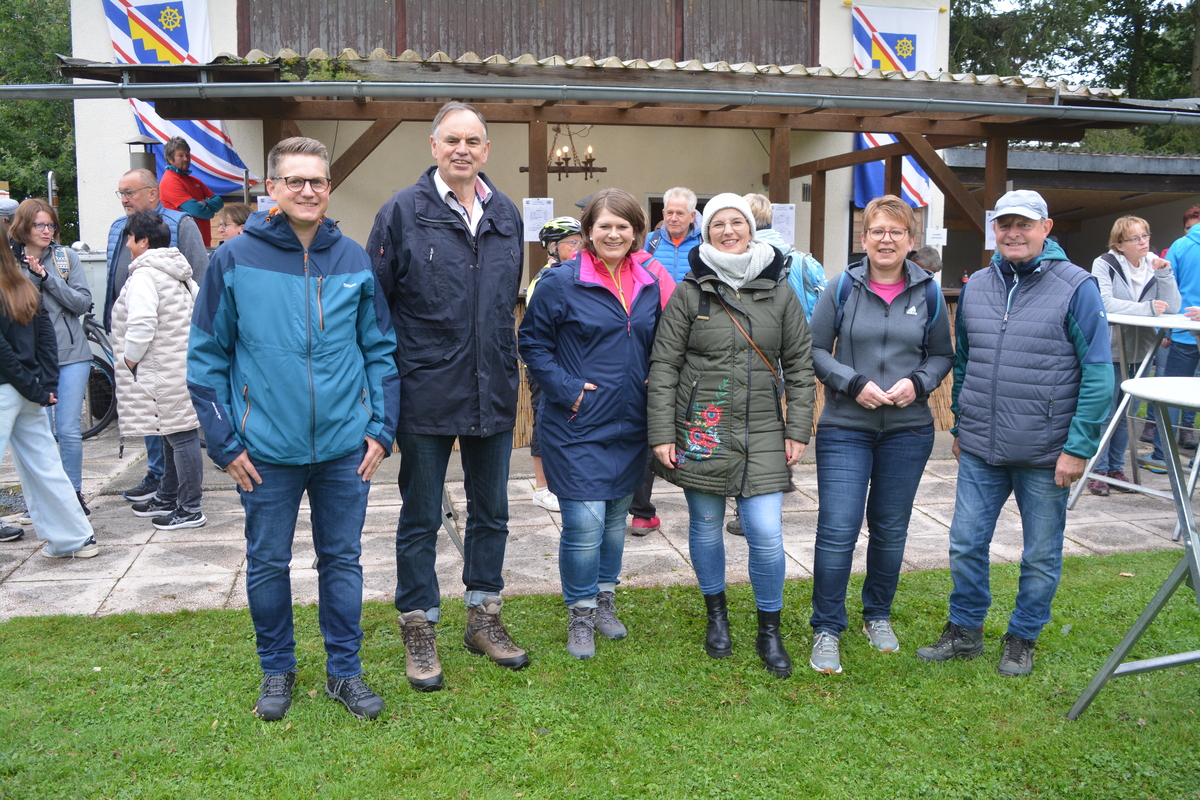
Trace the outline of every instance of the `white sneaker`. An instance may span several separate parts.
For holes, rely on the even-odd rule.
[[[546,487],[535,489],[532,501],[534,505],[553,512],[561,512],[558,498]]]

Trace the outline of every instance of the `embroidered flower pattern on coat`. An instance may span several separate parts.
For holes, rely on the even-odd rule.
[[[693,461],[705,461],[714,458],[723,448],[723,440],[721,423],[724,411],[722,407],[727,401],[729,379],[724,379],[721,383],[711,403],[696,402],[689,411],[686,430],[685,457]]]

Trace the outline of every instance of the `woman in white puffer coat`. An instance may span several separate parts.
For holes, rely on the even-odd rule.
[[[168,247],[171,233],[156,212],[138,212],[131,216],[126,227],[127,245],[134,257],[129,266],[129,277],[114,305],[112,324],[117,383],[118,417],[122,435],[164,437],[165,473],[156,496],[131,508],[136,516],[152,517],[154,526],[161,530],[203,526],[206,521],[200,506],[203,467],[199,441],[199,424],[187,387],[187,349],[196,287],[188,261],[177,248]]]

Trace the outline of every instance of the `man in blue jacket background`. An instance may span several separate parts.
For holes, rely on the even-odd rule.
[[[991,602],[989,551],[997,519],[1008,497],[1015,494],[1021,517],[1023,542],[1019,587],[998,667],[1000,675],[1018,676],[1032,673],[1034,646],[1043,626],[1051,620],[1051,604],[1059,583],[1069,486],[1083,475],[1086,463],[1096,452],[1114,389],[1107,319],[1097,282],[1090,273],[1069,262],[1059,244],[1047,240],[1053,224],[1044,199],[1035,191],[1019,190],[1006,193],[996,204],[993,223],[997,249],[989,267],[974,274],[959,296],[952,408],[956,418],[954,453],[959,462],[955,511],[950,530],[950,566],[953,583],[948,621],[937,643],[917,650],[918,659],[934,662],[976,657],[984,651],[983,624]]]
[[[278,207],[251,215],[242,235],[219,247],[197,298],[189,341],[188,382],[194,405],[207,435],[207,454],[236,481],[245,513],[247,552],[246,587],[263,677],[255,714],[265,720],[281,720],[289,708],[296,675],[290,572],[293,538],[302,495],[308,492],[319,583],[319,618],[326,651],[326,695],[343,703],[355,717],[375,719],[385,704],[364,682],[360,660],[362,587],[361,540],[371,477],[392,447],[400,386],[394,361],[395,341],[383,296],[377,289],[367,254],[326,216],[330,186],[327,148],[316,140],[296,136],[277,143],[268,154],[268,192]]]
[[[515,205],[481,173],[490,149],[486,121],[473,106],[450,101],[435,116],[430,143],[436,165],[425,171],[415,184],[395,194],[379,210],[367,245],[379,284],[390,307],[397,338],[397,366],[405,388],[400,397],[397,436],[401,459],[398,483],[403,500],[396,535],[397,579],[395,602],[406,651],[406,673],[411,686],[419,692],[442,689],[442,671],[435,644],[434,626],[440,621],[440,593],[435,569],[437,536],[441,523],[441,500],[448,461],[457,436],[464,473],[468,513],[464,539],[465,559],[462,573],[467,611],[464,645],[505,668],[520,669],[529,664],[528,654],[515,644],[500,619],[503,565],[508,531],[508,476],[516,414],[518,373],[514,315],[522,274],[522,221]]]

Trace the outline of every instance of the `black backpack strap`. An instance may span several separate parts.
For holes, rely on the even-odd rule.
[[[1110,277],[1110,281],[1115,278],[1118,274],[1128,283],[1128,278],[1124,274],[1116,257],[1111,254],[1106,252],[1100,257],[1109,267]]]

